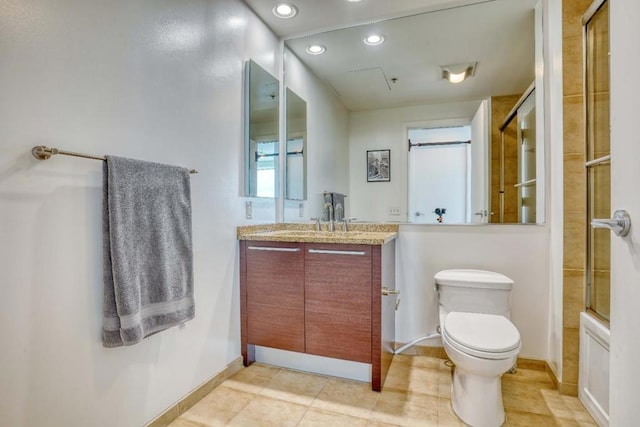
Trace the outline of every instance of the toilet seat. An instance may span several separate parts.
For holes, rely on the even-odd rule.
[[[517,355],[520,349],[520,334],[514,325],[504,316],[479,313],[457,312],[450,312],[445,318],[442,330],[443,337],[453,347],[469,355],[485,359],[504,359]]]

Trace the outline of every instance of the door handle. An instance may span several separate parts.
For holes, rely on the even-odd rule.
[[[416,210],[415,215],[419,217],[420,216],[422,216],[426,214],[423,212],[417,211]]]
[[[591,226],[594,228],[607,228],[612,231],[618,236],[623,237],[627,235],[631,227],[631,220],[629,215],[627,211],[623,210],[616,210],[612,219],[593,219],[591,222]]]
[[[300,248],[278,247],[256,246],[248,246],[249,251],[250,250],[266,251],[283,252],[299,252]]]

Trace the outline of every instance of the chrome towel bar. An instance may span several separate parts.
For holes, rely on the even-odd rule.
[[[42,146],[34,146],[32,149],[32,154],[36,159],[41,160],[47,160],[53,156],[58,154],[76,157],[105,161],[107,159],[103,156],[97,156],[63,150],[40,145]],[[198,173],[198,171],[192,168],[189,172],[192,174]]]

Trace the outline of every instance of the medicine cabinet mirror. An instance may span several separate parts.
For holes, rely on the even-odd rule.
[[[246,62],[245,76],[245,186],[244,196],[253,197],[262,197],[273,198],[278,196],[279,160],[279,84],[278,80],[253,61]]]

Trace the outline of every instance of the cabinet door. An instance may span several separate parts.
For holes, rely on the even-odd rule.
[[[303,245],[296,243],[262,242],[249,242],[246,246],[247,318],[247,343],[292,351],[304,352],[304,258]]]
[[[367,363],[371,363],[371,285],[372,273],[370,245],[333,245],[307,244],[305,256],[305,297],[306,353]]]

